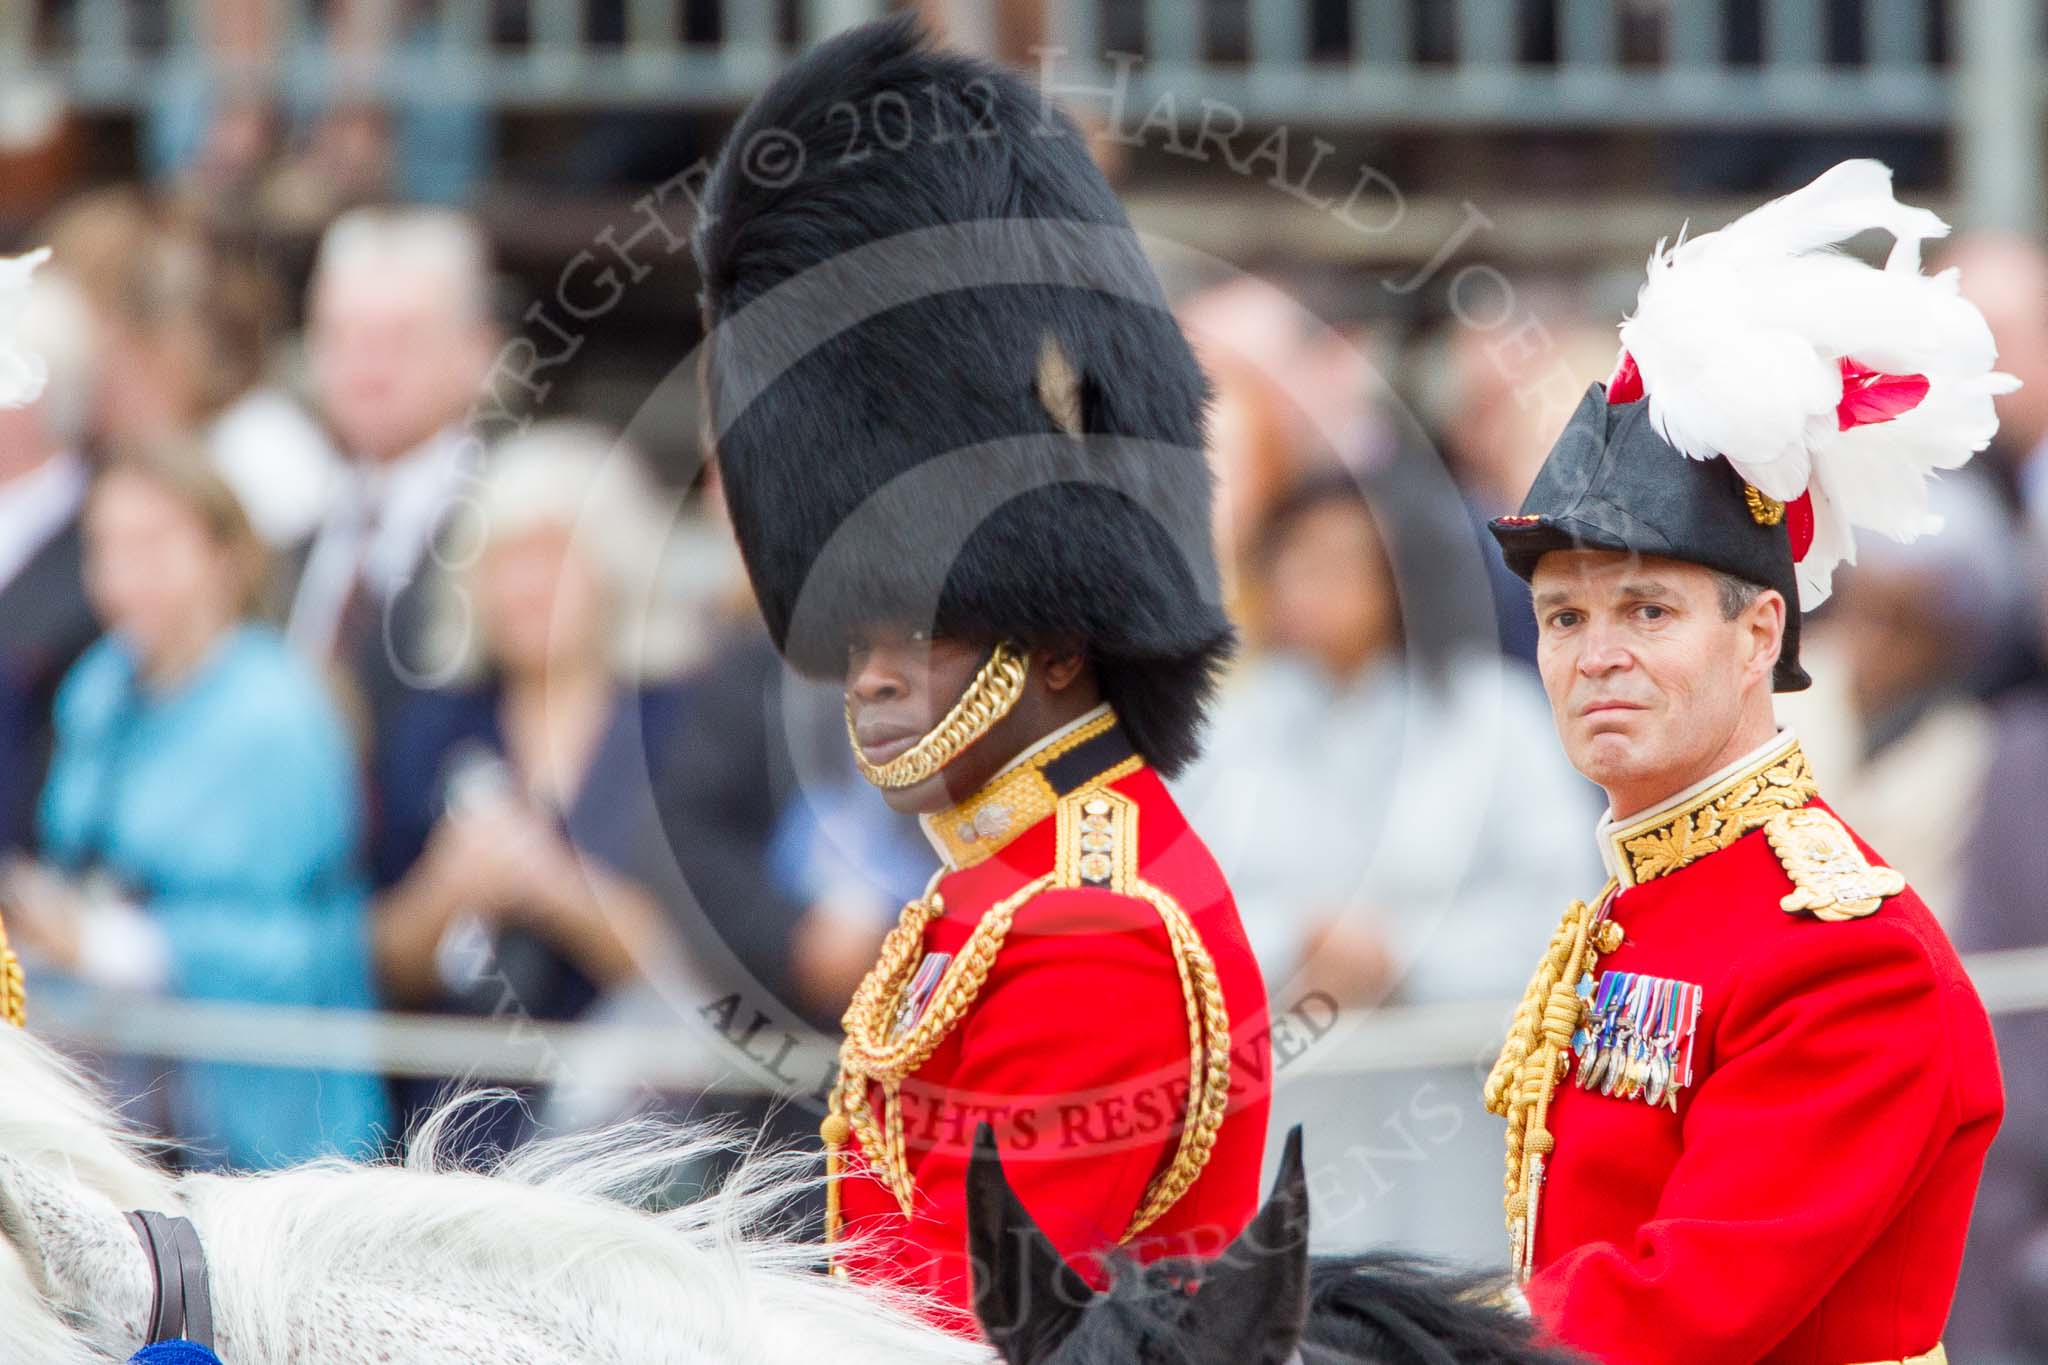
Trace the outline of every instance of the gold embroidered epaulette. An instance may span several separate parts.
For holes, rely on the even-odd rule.
[[[1808,913],[1823,921],[1837,922],[1863,917],[1875,912],[1886,898],[1904,891],[1907,882],[1896,869],[1871,864],[1842,823],[1824,808],[1809,806],[1776,814],[1763,825],[1769,842],[1795,889],[1780,900],[1781,908],[1788,913]]]
[[[1170,894],[1141,877],[1138,861],[1138,803],[1105,785],[1076,791],[1058,801],[1055,885],[1065,889],[1100,888],[1149,903],[1165,928],[1183,990],[1190,1044],[1188,1104],[1176,1153],[1167,1168],[1153,1178],[1121,1240],[1128,1241],[1172,1207],[1205,1168],[1229,1106],[1230,1021],[1213,960],[1184,908]]]

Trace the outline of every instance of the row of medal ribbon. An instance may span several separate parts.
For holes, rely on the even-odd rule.
[[[1631,972],[1611,971],[1580,981],[1577,991],[1586,1004],[1582,1025],[1573,1036],[1577,1084],[1581,1089],[1624,1099],[1637,1099],[1676,1111],[1678,1092],[1691,1083],[1695,1036],[1703,995],[1697,984]]]
[[[911,980],[903,989],[898,1001],[889,1039],[892,1044],[898,1041],[920,1021],[936,992],[953,957],[950,953],[933,952],[925,955]]]

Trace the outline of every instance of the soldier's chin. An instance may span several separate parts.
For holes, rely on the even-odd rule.
[[[1583,776],[1599,785],[1610,786],[1630,776],[1642,766],[1645,757],[1643,743],[1630,727],[1609,722],[1586,729],[1572,746],[1571,758],[1574,765]]]
[[[885,803],[891,809],[902,814],[929,814],[944,810],[957,802],[948,787],[946,769],[941,770],[913,786],[898,788],[878,787]]]

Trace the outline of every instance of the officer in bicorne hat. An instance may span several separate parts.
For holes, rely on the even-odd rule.
[[[1885,166],[1851,161],[1723,229],[1653,253],[1614,378],[1585,395],[1517,514],[1491,524],[1509,565],[1532,584],[1542,677],[1569,757],[1610,799],[1596,836],[1612,880],[1592,902],[1572,905],[1553,936],[1485,1089],[1489,1106],[1507,1117],[1509,1238],[1529,1303],[1562,1341],[1608,1363],[1937,1362],[1982,1162],[2002,1114],[2002,1089],[1986,1012],[1929,908],[1828,807],[1794,734],[1774,724],[1771,694],[1809,685],[1798,658],[1799,612],[1817,605],[1860,528],[1907,539],[1931,529],[1926,480],[1985,447],[1997,427],[1992,397],[2007,390],[1986,324],[1945,275],[1919,272],[1920,241],[1947,230],[1933,214],[1896,203]],[[1834,244],[1876,227],[1896,243],[1882,270],[1835,251]]]
[[[927,894],[908,906],[846,1014],[840,1073],[826,1126],[838,1271],[935,1292],[972,1333],[964,1179],[978,1123],[991,1122],[1022,1199],[1064,1254],[1095,1275],[1098,1253],[1214,1254],[1254,1213],[1267,1116],[1265,991],[1226,883],[1162,781],[1194,756],[1202,713],[1234,635],[1220,608],[1203,437],[1204,381],[1121,208],[1072,124],[1019,77],[932,46],[909,20],[855,28],[796,61],[746,112],[707,184],[697,245],[709,334],[705,369],[712,443],[740,548],[774,642],[802,673],[843,682],[849,739],[861,770],[893,807],[918,814],[940,862]]]

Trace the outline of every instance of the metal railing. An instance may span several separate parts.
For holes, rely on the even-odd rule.
[[[1043,0],[1046,74],[1069,92],[1117,88],[1135,112],[1175,100],[1174,119],[1193,120],[1212,102],[1255,124],[1299,120],[1342,126],[1911,129],[1953,134],[1969,222],[2032,227],[2040,199],[2040,16],[2031,0],[1952,0],[1947,33],[1934,0],[1756,0],[1755,21],[1728,0],[1348,0]],[[132,110],[192,73],[288,88],[302,98],[345,87],[405,100],[470,100],[493,110],[651,107],[729,109],[742,104],[797,49],[889,8],[888,0],[796,0],[794,33],[784,33],[777,0],[718,0],[715,23],[689,33],[685,0],[265,0],[279,16],[274,57],[248,70],[223,70],[205,34],[226,0],[8,0],[0,6],[0,83],[27,72],[58,83],[79,106]],[[345,5],[380,11],[395,36],[374,60],[347,60],[322,43],[320,16]],[[949,0],[937,7],[956,42],[993,44],[1006,0]]]
[[[1140,95],[1174,89],[1217,99],[1262,119],[1323,118],[1402,125],[1749,126],[1758,124],[1939,126],[1950,116],[1950,76],[1940,63],[1928,0],[1862,0],[1864,50],[1853,64],[1826,49],[1821,0],[1765,0],[1756,61],[1730,58],[1729,9],[1719,0],[1554,0],[1540,6],[1507,0],[1352,0],[1343,43],[1312,33],[1304,0],[1246,0],[1243,61],[1219,62],[1209,53],[1203,7],[1180,0],[1145,0],[1144,63],[1134,72]],[[1114,0],[1070,0],[1056,6],[1058,44],[1078,55],[1100,53],[1101,14]]]
[[[1354,0],[1338,13],[1304,0],[1045,0],[1047,45],[1065,49],[1079,76],[1111,70],[1104,48],[1131,38],[1139,90],[1214,97],[1262,120],[1311,116],[1347,122],[1672,125],[1677,124],[1942,125],[1954,100],[1931,0],[1855,0],[1857,53],[1830,51],[1830,0],[1762,0],[1760,28],[1733,33],[1726,0]],[[402,39],[357,78],[384,92],[429,100],[458,93],[498,107],[634,105],[726,106],[745,100],[787,56],[775,0],[721,0],[711,36],[686,41],[685,0],[267,0],[280,15],[279,64],[262,77],[301,88],[339,81],[339,66],[318,42],[321,14],[343,3],[389,10]],[[0,8],[0,70],[30,64],[62,79],[80,102],[107,108],[139,104],[169,68],[203,62],[213,0],[82,0],[40,12],[34,0],[11,0]],[[803,0],[795,7],[799,48],[885,10],[887,0]],[[950,0],[944,18],[958,41],[989,42],[1004,0]]]
[[[832,1069],[836,1046],[814,1033],[736,1045],[682,1014],[673,1026],[571,1024],[182,1001],[111,994],[51,994],[32,1004],[32,1030],[53,1041],[97,1052],[185,1060],[368,1071],[411,1077],[463,1077],[482,1082],[545,1083],[578,1078],[584,1068],[599,1065],[607,1078],[666,1091],[788,1092],[790,1078],[819,1085]],[[1357,1075],[1475,1064],[1498,1049],[1513,1003],[1480,1001],[1389,1007],[1339,1017],[1288,1074]],[[1987,1008],[1995,1015],[2048,1011],[2048,947],[1973,954],[1964,962]]]

